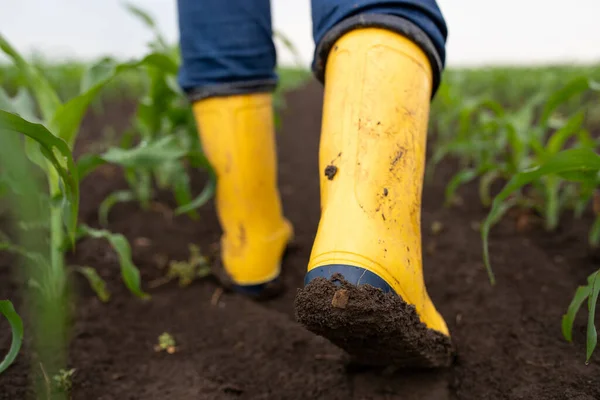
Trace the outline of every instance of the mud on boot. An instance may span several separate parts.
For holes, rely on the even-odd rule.
[[[452,364],[454,352],[453,346],[449,337],[429,328],[421,322],[414,306],[407,303],[393,292],[385,292],[368,284],[357,286],[350,284],[339,274],[335,274],[331,279],[316,278],[298,292],[295,303],[297,320],[315,334],[322,336],[347,352],[354,363],[367,366],[391,366],[418,368],[446,367]]]

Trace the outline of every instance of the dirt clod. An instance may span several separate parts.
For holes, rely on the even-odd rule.
[[[337,174],[338,168],[334,165],[328,165],[325,169],[324,173],[328,180],[333,180],[334,176]]]
[[[349,292],[345,289],[341,289],[336,291],[334,295],[331,303],[334,308],[345,309],[348,303],[349,297]]]

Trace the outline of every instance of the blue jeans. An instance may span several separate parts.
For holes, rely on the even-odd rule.
[[[276,72],[276,53],[272,37],[270,0],[178,0],[178,13],[182,62],[179,74],[179,84],[192,101],[215,96],[271,91],[276,87],[278,79]],[[445,47],[447,35],[446,22],[435,0],[312,0],[313,38],[316,46],[312,67],[315,76],[322,82],[328,53],[335,41],[350,30],[366,26],[386,28],[399,33],[413,40],[427,54],[433,70],[433,95],[438,88],[445,62]]]

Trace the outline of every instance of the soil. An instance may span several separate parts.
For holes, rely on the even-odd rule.
[[[163,193],[149,210],[142,210],[134,203],[116,204],[109,217],[109,229],[125,234],[132,244],[134,262],[140,267],[145,288],[153,297],[145,302],[132,297],[122,284],[116,255],[103,240],[82,240],[69,260],[72,264],[93,266],[107,282],[113,298],[103,305],[82,280],[78,280],[78,299],[69,366],[75,369],[72,399],[431,399],[600,399],[600,362],[597,357],[585,365],[585,314],[576,319],[573,344],[565,342],[561,334],[561,319],[577,286],[585,282],[587,275],[600,267],[598,255],[589,251],[585,240],[592,219],[572,220],[566,217],[557,233],[547,234],[533,217],[525,230],[517,228],[516,218],[507,218],[494,229],[491,238],[491,258],[498,283],[492,287],[482,264],[481,239],[476,225],[486,216],[473,185],[460,190],[461,201],[452,207],[443,207],[444,186],[455,169],[450,161],[438,168],[434,180],[425,185],[422,217],[425,275],[429,294],[449,326],[458,357],[450,368],[408,371],[385,368],[359,368],[348,362],[345,353],[324,339],[313,334],[296,322],[293,304],[304,275],[319,218],[319,182],[318,151],[322,89],[314,82],[288,94],[282,128],[277,135],[280,159],[280,185],[286,214],[295,226],[296,242],[283,267],[283,279],[287,289],[280,298],[259,302],[221,290],[214,278],[201,279],[182,289],[176,282],[153,286],[164,275],[166,260],[186,260],[189,255],[188,243],[195,243],[208,255],[217,249],[220,232],[212,203],[201,209],[199,220],[172,215],[173,199]],[[108,193],[127,187],[119,169],[105,167],[84,179],[80,220],[97,227],[97,207]],[[107,124],[124,127],[133,109],[132,103],[106,104],[104,117],[87,116],[79,151],[96,146]],[[0,377],[0,400],[27,398],[28,376],[27,347],[14,365]],[[10,259],[0,257],[0,298],[18,298],[17,284],[10,273]],[[177,345],[173,354],[153,350],[162,332],[172,333]],[[0,320],[0,352],[8,348],[9,332],[6,322]],[[193,173],[193,186],[199,193],[206,177],[200,172]]]

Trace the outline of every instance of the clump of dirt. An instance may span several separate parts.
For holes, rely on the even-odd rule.
[[[335,165],[328,165],[325,169],[324,173],[328,180],[333,180],[333,179],[337,173],[338,169]]]
[[[429,329],[421,322],[414,306],[406,303],[401,297],[391,293],[386,293],[369,285],[355,286],[349,283],[340,274],[336,274],[329,280],[320,277],[312,281],[304,288],[299,290],[295,303],[297,319],[312,332],[327,338],[336,345],[346,350],[352,357],[355,364],[374,366],[390,366],[420,368],[446,367],[451,364],[453,356],[453,348],[450,338],[436,331]]]

